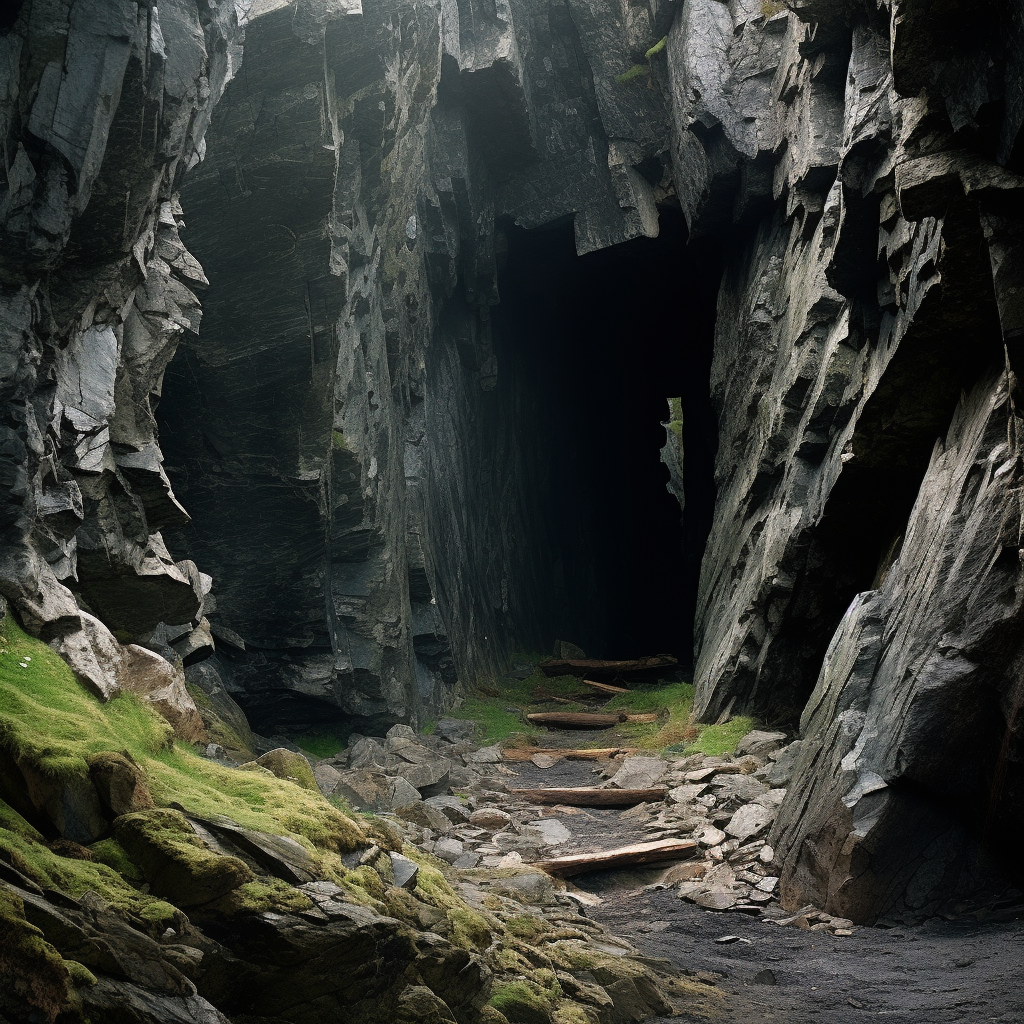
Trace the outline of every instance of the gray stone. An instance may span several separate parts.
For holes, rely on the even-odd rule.
[[[439,795],[427,798],[425,802],[429,805],[438,809],[454,824],[463,824],[468,822],[471,813],[464,801],[454,796]]]
[[[787,737],[785,733],[754,730],[743,737],[738,743],[735,750],[737,756],[751,754],[763,756],[781,747],[785,742]]]
[[[569,841],[572,837],[572,833],[561,821],[551,818],[532,821],[529,824],[530,828],[539,833],[544,843],[553,846],[559,846]]]
[[[435,842],[433,852],[436,857],[449,863],[454,864],[462,857],[465,851],[463,843],[457,839],[449,838],[444,838]]]
[[[495,807],[484,807],[472,813],[469,818],[470,824],[492,831],[499,831],[509,826],[513,822],[510,814]]]
[[[390,858],[396,884],[399,888],[410,889],[415,887],[419,866],[409,859],[400,854],[391,853]]]
[[[775,811],[758,804],[749,804],[740,808],[730,819],[724,828],[726,832],[742,842],[762,832],[775,819]]]
[[[660,783],[668,769],[667,761],[659,757],[631,756],[625,758],[619,770],[609,781],[609,786],[622,789],[650,789]]]
[[[453,744],[472,740],[477,730],[477,722],[452,718],[440,718],[435,725],[435,735]]]
[[[313,774],[322,793],[326,796],[330,796],[334,794],[339,784],[342,780],[342,773],[335,768],[328,764],[322,762],[313,766]]]
[[[395,808],[397,814],[405,820],[440,833],[445,833],[452,827],[452,823],[448,817],[438,809],[427,804],[421,800],[417,800],[409,804]]]
[[[499,764],[502,760],[502,756],[500,747],[496,745],[480,748],[478,750],[469,752],[463,755],[463,759],[467,765],[474,764]]]

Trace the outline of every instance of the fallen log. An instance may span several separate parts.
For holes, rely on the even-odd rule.
[[[625,722],[633,722],[648,723],[656,721],[658,717],[657,713],[629,714],[624,712],[606,713],[558,712],[539,712],[526,715],[531,723],[565,729],[604,729]]]
[[[623,694],[631,692],[628,689],[592,680],[582,679],[583,684],[603,692],[618,694]]]
[[[574,760],[599,760],[608,759],[616,756],[633,754],[637,752],[638,748],[627,748],[615,747],[613,748],[579,749],[571,748],[512,748],[506,749],[502,752],[505,760],[514,762],[531,760],[536,754],[541,754]]]
[[[563,675],[586,676],[597,679],[612,679],[624,676],[641,675],[675,668],[679,664],[675,657],[667,655],[661,655],[645,658],[619,661],[591,659],[550,659],[540,662],[538,666],[544,674],[550,677]]]
[[[527,714],[527,718],[530,723],[568,729],[604,729],[616,725],[625,720],[626,716],[617,713],[611,714],[580,713],[564,712],[542,712]]]
[[[515,789],[509,791],[511,795],[534,803],[549,804],[559,804],[581,807],[630,807],[642,803],[663,801],[667,794],[667,788],[662,786],[645,789],[622,789],[587,787],[567,788]]]
[[[699,844],[691,840],[661,840],[653,842],[642,843],[600,852],[573,855],[535,862],[532,866],[558,876],[568,876],[596,870],[637,865],[652,864],[684,859],[693,853]]]

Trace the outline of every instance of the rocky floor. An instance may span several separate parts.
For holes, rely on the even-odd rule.
[[[498,748],[479,749],[459,736],[460,723],[444,723],[437,738],[395,736],[362,741],[334,765],[318,765],[318,778],[368,806],[401,795],[402,753],[418,762],[413,783],[421,784],[427,764],[448,772],[435,783],[445,791],[391,811],[415,844],[466,871],[465,897],[490,889],[486,875],[542,859],[663,838],[693,837],[699,844],[696,856],[675,865],[593,872],[565,884],[582,917],[604,926],[648,957],[667,962],[680,972],[714,982],[723,997],[720,1007],[703,1006],[682,1020],[768,1021],[850,1024],[872,1015],[896,1022],[936,1024],[970,1021],[1024,1022],[1024,992],[1017,983],[1024,960],[1024,921],[936,920],[913,926],[857,927],[807,907],[795,915],[782,910],[774,899],[776,879],[766,835],[786,782],[794,750],[777,735],[751,734],[734,757],[626,756],[595,762],[540,756],[533,761],[501,761]],[[665,785],[668,800],[624,810],[531,805],[515,795],[517,789],[599,785],[624,788]],[[601,740],[601,734],[551,733],[545,747],[574,746]],[[543,903],[544,892],[516,894]]]

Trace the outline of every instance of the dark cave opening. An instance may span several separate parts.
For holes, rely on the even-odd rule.
[[[689,246],[684,218],[676,209],[661,212],[659,237],[639,239],[582,256],[576,254],[572,222],[532,231],[508,227],[508,253],[499,276],[501,303],[493,310],[499,379],[516,390],[515,423],[527,483],[536,493],[548,551],[556,552],[548,639],[569,639],[595,657],[628,657],[671,652],[686,666],[692,661],[693,622],[701,557],[713,516],[715,432],[709,385],[717,293],[722,267],[716,249]],[[666,487],[670,473],[660,457],[671,398],[681,398],[685,515]]]

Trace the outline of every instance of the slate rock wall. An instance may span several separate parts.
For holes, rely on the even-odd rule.
[[[858,920],[932,912],[992,879],[993,829],[1012,827],[1021,810],[1016,670],[1022,582],[1016,397],[1020,336],[1020,222],[1014,209],[1024,184],[1020,130],[1021,19],[1018,5],[994,3],[965,12],[936,2],[798,3],[794,14],[774,5],[688,0],[669,35],[676,189],[693,233],[729,233],[728,265],[720,296],[711,392],[718,412],[717,509],[703,564],[697,623],[697,710],[707,720],[744,709],[781,721],[799,716],[806,747],[774,834],[788,905],[816,904]]]
[[[189,243],[210,275],[202,335],[182,347],[168,377],[162,436],[176,490],[194,519],[173,533],[174,543],[217,579],[219,604],[214,620],[242,638],[246,651],[221,649],[216,670],[264,730],[334,719],[366,732],[449,705],[460,680],[506,671],[511,652],[550,645],[550,624],[567,602],[537,474],[526,468],[516,431],[517,399],[499,384],[491,308],[499,301],[497,274],[505,246],[501,222],[533,228],[573,216],[579,253],[657,232],[658,187],[667,163],[668,133],[662,64],[651,63],[637,85],[615,83],[669,29],[670,5],[560,2],[324,4],[254,4],[248,15],[245,63],[218,108],[206,158],[185,187]],[[657,170],[646,177],[635,168],[646,160]]]
[[[118,640],[160,644],[164,623],[176,623],[178,637],[188,636],[213,606],[210,577],[167,547],[162,535],[188,519],[164,472],[154,416],[165,369],[182,335],[197,333],[202,315],[193,289],[206,282],[202,269],[180,241],[181,210],[177,194],[184,172],[199,159],[211,110],[238,63],[240,36],[232,4],[175,0],[150,8],[123,0],[17,4],[0,32],[0,132],[4,155],[0,178],[0,591],[29,630],[57,644],[81,675],[104,691],[120,685],[112,664],[100,672],[111,650],[119,664],[132,654],[120,650]],[[181,657],[163,645],[176,670],[179,689]]]

